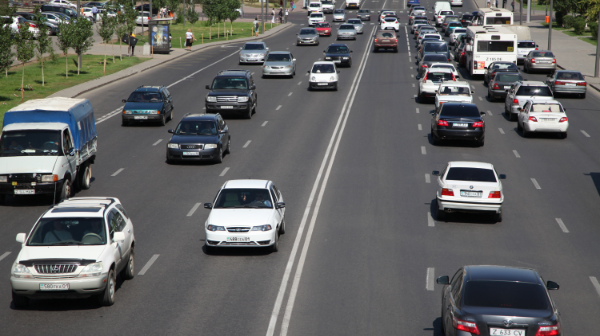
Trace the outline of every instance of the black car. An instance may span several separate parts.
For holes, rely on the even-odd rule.
[[[531,335],[558,336],[562,335],[559,312],[549,294],[548,290],[558,290],[559,286],[556,282],[550,281],[545,282],[535,269],[500,266],[464,266],[458,270],[451,279],[447,276],[442,276],[437,279],[437,283],[444,285],[442,292],[442,306],[441,317],[442,329],[446,336],[497,335]]]
[[[508,91],[515,82],[524,80],[520,72],[498,72],[494,77],[488,84],[488,97],[489,101],[494,101],[497,99],[505,99]]]
[[[206,89],[210,90],[207,96],[205,105],[207,113],[216,113],[226,111],[236,112],[241,114],[248,119],[252,118],[252,114],[256,112],[257,102],[257,98],[256,87],[251,72],[247,70],[223,70],[218,73],[211,85],[206,85]]]
[[[135,7],[135,10],[139,12],[142,11],[149,12],[150,10],[150,4],[142,4],[144,5],[139,5]],[[158,10],[159,10],[158,6],[154,5],[152,9],[152,13],[154,14],[158,14]]]
[[[128,99],[121,101],[126,104],[123,108],[122,119],[122,125],[126,126],[133,122],[145,122],[149,121],[158,122],[163,126],[169,121],[173,119],[173,110],[174,108],[171,95],[165,86],[141,86],[131,93]]]
[[[471,14],[463,14],[460,19],[460,21],[463,27],[467,27],[468,26],[472,23],[473,15]]]
[[[223,159],[223,154],[230,154],[230,135],[228,127],[220,114],[185,114],[175,130],[167,130],[173,135],[167,144],[166,158],[168,164],[176,161],[212,161],[216,163],[221,163]]]
[[[520,72],[519,68],[515,63],[507,61],[497,61],[491,63],[486,70],[484,77],[484,83],[489,83],[494,77],[498,72]]]
[[[480,112],[475,104],[461,103],[445,103],[438,110],[433,112],[431,126],[431,136],[433,145],[439,145],[442,140],[467,140],[476,141],[479,146],[484,146],[485,127],[485,123],[482,117],[485,112]]]
[[[325,55],[324,60],[327,61],[331,61],[335,63],[339,66],[343,65],[349,67],[352,65],[352,52],[346,44],[332,44],[324,51]]]
[[[361,21],[371,21],[371,13],[369,9],[359,9],[357,13],[357,18],[361,19]]]

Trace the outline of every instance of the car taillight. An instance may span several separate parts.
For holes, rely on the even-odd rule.
[[[394,42],[398,43],[397,42],[397,37]]]
[[[538,48],[535,48],[535,50],[538,50]]]
[[[461,56],[464,56],[465,54],[464,50],[461,54]]]
[[[425,83],[427,80],[427,74],[426,74],[423,79],[423,83]]]
[[[423,68],[427,68],[429,67],[425,64],[423,64],[422,66]]]
[[[580,82],[575,85],[577,86],[587,86],[587,83],[585,82]]]
[[[483,121],[476,121],[478,122],[474,122],[473,125],[474,128],[482,128],[483,126]]]
[[[531,60],[531,63],[535,63],[535,59],[533,57]]]
[[[490,77],[492,79],[495,77],[496,73],[495,72],[491,74]]]
[[[556,63],[556,59],[553,59],[552,63]]]
[[[451,189],[443,188],[441,194],[443,196],[454,196],[453,190]]]
[[[565,85],[566,83],[562,81],[555,81],[555,83],[553,84],[558,85]]]
[[[568,120],[567,117],[562,117],[559,121],[559,123],[566,122]]]
[[[439,121],[438,119],[437,126],[447,126],[445,127],[449,126],[448,122],[446,120],[440,119]]]
[[[519,102],[519,100],[515,98],[513,101],[513,104],[518,104]]]
[[[500,89],[497,83],[494,83],[493,88],[495,90],[499,90]]]
[[[499,191],[491,191],[488,196],[488,198],[499,198],[497,199],[501,198],[501,192]]]
[[[530,121],[537,122],[537,118],[534,116],[530,116],[528,120]]]
[[[557,325],[551,326],[540,326],[538,330],[535,335],[536,336],[555,336],[560,334],[560,325],[558,322]]]
[[[375,37],[374,42],[377,42],[377,38],[376,39]]]
[[[442,18],[442,16],[438,16],[438,18]]]
[[[29,23],[29,26],[33,28],[38,28],[37,24],[31,23]]]
[[[460,320],[455,317],[453,317],[453,327],[458,330],[469,332],[476,335],[480,335],[477,325],[473,322]]]

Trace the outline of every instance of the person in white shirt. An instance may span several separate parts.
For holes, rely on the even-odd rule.
[[[193,41],[196,41],[196,39],[195,39],[191,29],[187,29],[189,30],[186,33],[186,46],[188,51],[191,51],[191,49]]]
[[[72,234],[64,228],[64,224],[58,220],[53,223],[54,228],[46,233],[43,243],[46,244],[59,242],[64,241],[73,240]]]

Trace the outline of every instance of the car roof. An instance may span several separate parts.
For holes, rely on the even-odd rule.
[[[222,189],[244,188],[259,189],[266,189],[270,181],[269,180],[247,179],[241,179],[237,180],[229,180],[223,185]]]
[[[257,41],[253,41],[255,42],[246,42],[245,45],[252,44],[257,44],[266,45],[265,42]]]
[[[480,280],[522,282],[540,284],[540,279],[535,270],[528,268],[510,267],[506,266],[484,265],[475,265],[473,266],[465,266],[465,270],[467,271],[467,277],[468,281]]]
[[[244,77],[248,76],[249,72],[248,70],[236,69],[232,69],[228,70],[223,70],[219,72],[217,76],[227,76],[231,77],[234,76],[239,77],[243,76]]]
[[[103,217],[105,209],[116,203],[121,203],[116,197],[78,197],[65,200],[54,206],[42,216],[45,218],[70,217]]]
[[[216,114],[195,113],[191,113],[183,116],[182,120],[213,120],[217,119],[218,113]]]
[[[328,46],[329,47],[335,46],[337,47],[342,46],[349,47],[345,44],[341,43],[333,43]]]
[[[448,162],[448,167],[459,167],[476,168],[493,169],[493,165],[490,163],[471,161],[452,161]],[[473,104],[469,104],[470,105],[475,105]],[[448,103],[446,104],[450,104],[452,103]],[[467,104],[463,104],[463,105],[467,105]],[[456,104],[458,103],[453,103]]]
[[[524,86],[547,86],[546,83],[539,81],[528,81],[530,80],[521,82],[521,85]]]
[[[527,99],[526,102],[530,102],[533,104],[547,105],[552,104],[557,104],[562,106],[562,105],[559,101],[552,99],[554,100],[538,100],[534,98],[530,98],[532,99]]]

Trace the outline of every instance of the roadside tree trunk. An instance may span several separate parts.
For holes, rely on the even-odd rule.
[[[105,48],[104,47],[105,51],[104,63],[103,76],[105,76],[106,64],[106,57],[107,59],[106,52],[106,44],[104,44]]]
[[[22,97],[21,104],[24,100],[24,74],[25,66],[25,62],[22,62],[22,83],[21,87]]]

